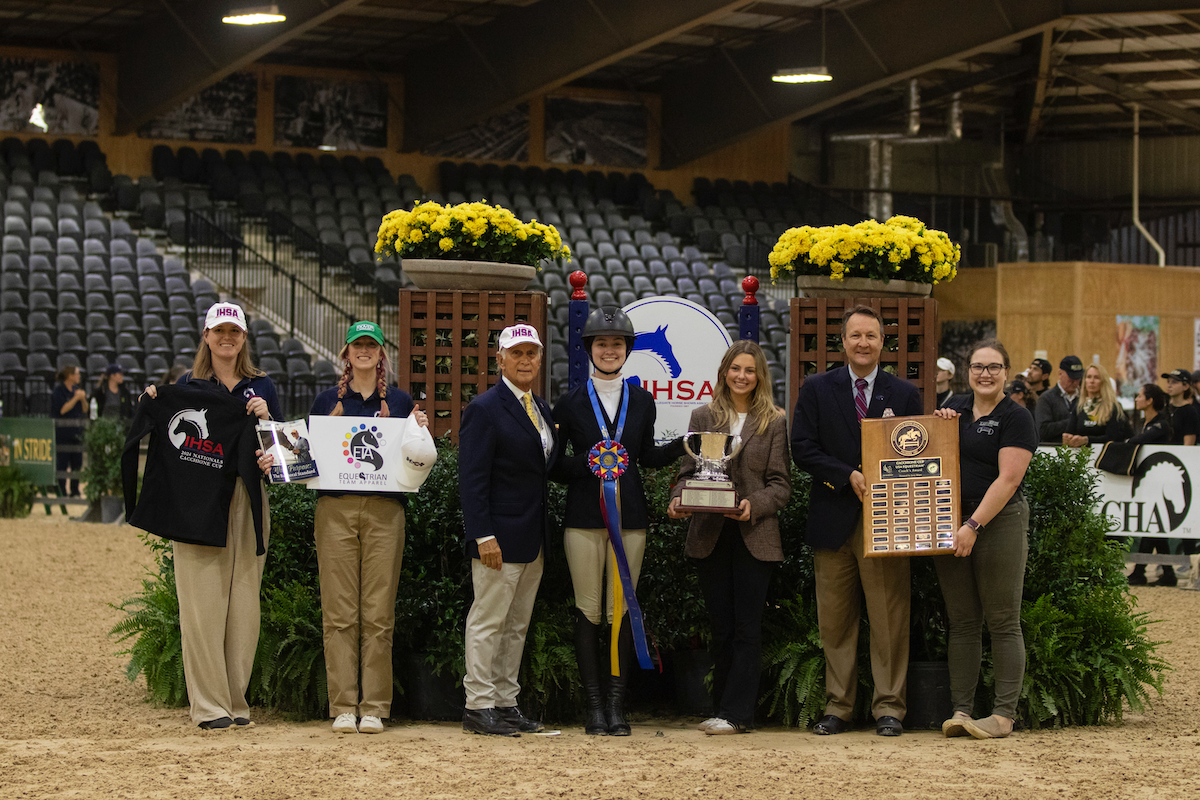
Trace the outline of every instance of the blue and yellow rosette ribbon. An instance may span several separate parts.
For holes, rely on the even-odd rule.
[[[588,463],[591,470],[600,480],[600,507],[612,548],[612,563],[609,571],[612,576],[613,616],[611,642],[611,675],[620,676],[619,645],[620,627],[626,604],[628,608],[635,652],[642,669],[653,669],[645,634],[641,611],[636,596],[629,566],[621,535],[621,528],[619,479],[628,467],[629,461],[628,453],[619,440],[625,424],[629,402],[629,389],[627,383],[623,388],[621,407],[615,436],[604,438],[589,450]],[[592,379],[587,384],[590,400],[602,435],[608,431]]]

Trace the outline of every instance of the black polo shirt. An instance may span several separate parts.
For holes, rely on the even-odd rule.
[[[1192,402],[1182,406],[1175,406],[1168,404],[1168,410],[1170,418],[1170,425],[1173,433],[1169,444],[1180,445],[1184,444],[1184,436],[1189,435],[1197,435],[1200,444],[1200,412]]]
[[[1036,453],[1038,439],[1032,415],[1009,397],[1004,397],[990,414],[978,420],[973,419],[973,392],[952,397],[946,407],[959,412],[960,462],[961,496],[964,502],[979,503],[999,475],[998,456],[1000,449],[1007,447],[1019,447]]]

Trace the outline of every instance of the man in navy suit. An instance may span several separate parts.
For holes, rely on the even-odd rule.
[[[835,734],[848,730],[856,699],[857,679],[856,659],[861,601],[865,597],[870,627],[871,664],[875,687],[872,709],[879,735],[900,736],[906,708],[906,681],[909,649],[910,575],[908,558],[864,558],[862,499],[867,488],[861,462],[861,418],[923,414],[921,396],[913,384],[893,377],[878,367],[883,344],[881,319],[871,307],[859,305],[848,310],[842,318],[842,340],[848,365],[806,378],[799,393],[791,434],[792,454],[797,467],[813,476],[805,540],[814,550],[819,629],[827,660],[825,716],[814,726],[814,734]]]
[[[497,358],[502,380],[463,409],[459,434],[459,490],[464,519],[467,553],[471,557],[474,600],[466,621],[466,655],[464,731],[483,734],[513,736],[542,729],[542,723],[527,719],[517,707],[519,669],[532,609],[543,571],[543,548],[548,538],[548,473],[556,452],[557,438],[548,403],[531,393],[541,365],[542,347],[536,329],[527,323],[504,328],[499,337]]]

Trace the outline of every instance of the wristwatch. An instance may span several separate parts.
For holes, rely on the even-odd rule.
[[[968,518],[963,524],[969,527],[974,531],[978,532],[978,531],[982,526],[976,521],[972,518]]]

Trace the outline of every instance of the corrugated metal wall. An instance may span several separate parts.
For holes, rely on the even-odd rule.
[[[1131,194],[1132,168],[1132,139],[1128,137],[1120,140],[1055,142],[1032,146],[1025,153],[1023,182],[1031,196],[1062,196],[1101,200],[1128,198]],[[1200,198],[1200,136],[1145,138],[1141,139],[1141,193],[1144,198]]]
[[[1192,210],[1143,223],[1165,251],[1167,264],[1177,266],[1200,266],[1200,210]],[[1126,263],[1157,264],[1157,254],[1141,234],[1131,224],[1111,231],[1109,243],[1095,245],[1091,260],[1104,263]]]

